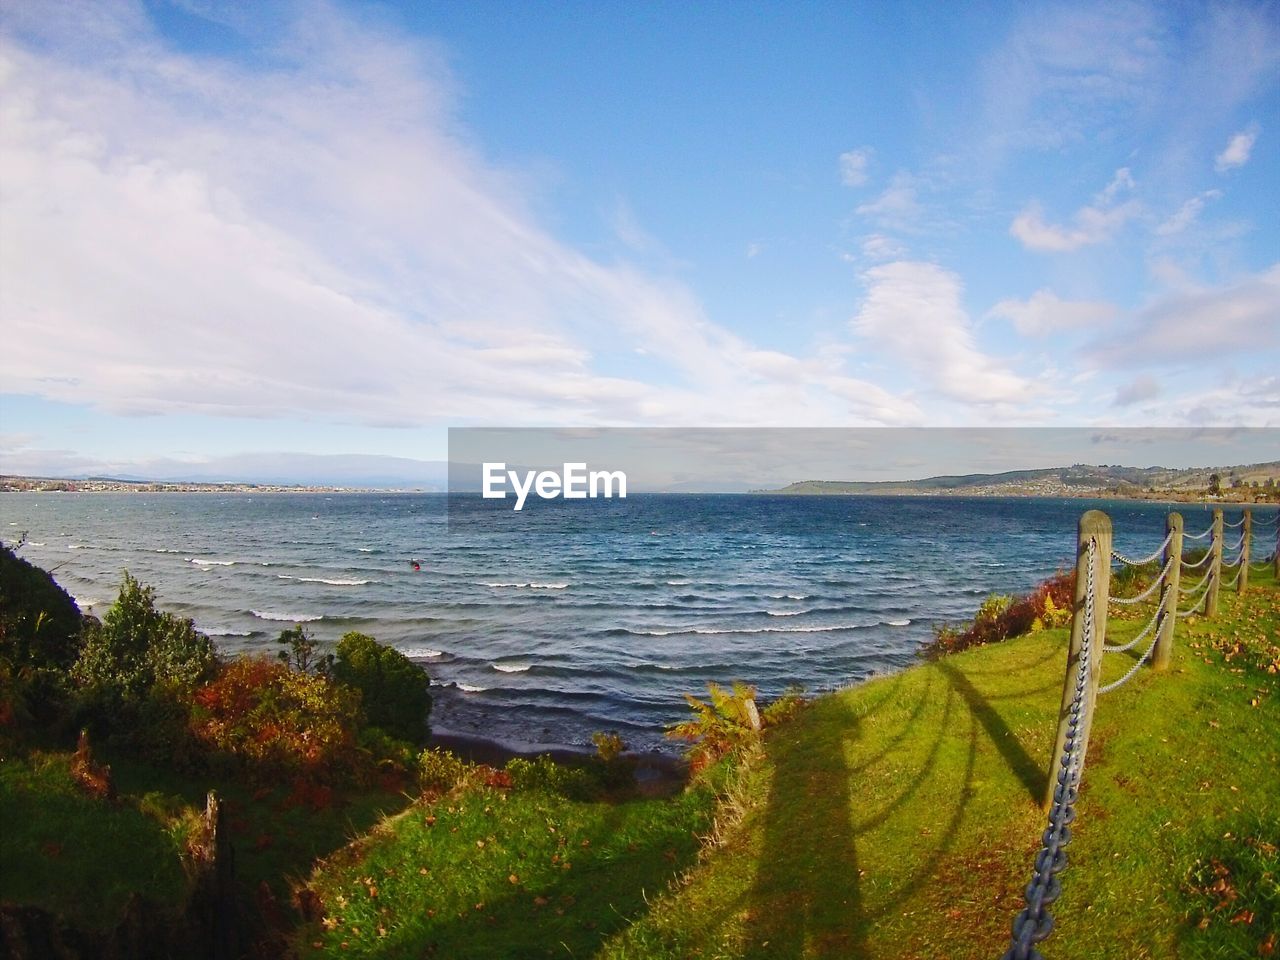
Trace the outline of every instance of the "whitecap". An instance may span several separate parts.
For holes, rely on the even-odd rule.
[[[411,659],[426,659],[437,658],[443,656],[443,652],[439,650],[425,647],[409,647],[399,651],[407,657]]]
[[[493,663],[492,666],[494,670],[505,673],[519,673],[528,671],[532,665],[525,663]]]
[[[887,625],[900,627],[909,625],[912,621],[908,618],[901,619],[898,619],[887,621]]]
[[[370,553],[374,552],[374,548],[359,547],[361,548],[357,548],[359,552]]]
[[[82,609],[88,609],[103,603],[104,601],[98,598],[86,598],[74,597],[74,602]]]
[[[691,585],[692,581],[687,579],[677,579],[673,580],[667,580],[665,584],[673,586],[680,586]]]
[[[252,635],[252,631],[243,631],[224,628],[207,628],[200,631],[211,637],[247,637]]]
[[[838,632],[865,629],[871,624],[845,624],[829,626],[733,628],[691,628],[643,631],[637,630],[626,630],[631,634],[641,636],[701,635],[723,635],[773,633],[811,633]]]
[[[154,552],[160,553],[173,554],[180,553],[181,551],[175,548],[156,548]]]
[[[28,541],[28,545],[34,547],[43,547],[46,545],[44,542]]]
[[[784,617],[795,616],[805,612],[801,610],[786,611],[784,610],[766,610],[766,612],[769,616],[780,617]]]
[[[199,566],[230,566],[235,565],[236,561],[232,560],[215,560],[204,558],[188,557],[184,560]]]
[[[369,584],[374,581],[366,579],[319,578],[309,577],[300,577],[296,578],[301,582],[309,582],[322,583],[337,586],[352,586]]]
[[[453,685],[458,689],[467,692],[483,692],[487,690],[487,687],[465,683],[465,682],[458,681]]]
[[[272,611],[266,611],[250,610],[251,615],[263,620],[300,623],[317,621],[323,619],[323,615],[298,614],[284,613]]]
[[[811,595],[803,594],[770,594],[769,596],[774,599],[781,599],[802,600],[809,599]]]
[[[525,589],[566,589],[570,584],[566,582],[560,583],[518,582],[484,582],[483,585],[491,588],[500,589],[504,588]]]

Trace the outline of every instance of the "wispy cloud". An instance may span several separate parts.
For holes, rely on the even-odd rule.
[[[0,178],[6,202],[0,225],[0,307],[6,319],[6,345],[0,353],[0,388],[127,414],[178,412],[254,417],[299,417],[380,426],[457,422],[914,422],[922,416],[914,402],[844,372],[837,358],[764,352],[710,318],[683,283],[624,263],[601,263],[557,239],[533,216],[527,180],[487,161],[452,114],[455,82],[431,51],[317,5],[286,28],[266,67],[180,55],[153,33],[141,9],[65,5],[23,19],[24,40],[0,40],[6,114],[0,135]],[[643,378],[600,358],[634,354],[639,347],[651,368]],[[646,244],[632,217],[614,222],[624,242]]]
[[[868,147],[863,147],[842,153],[839,158],[839,165],[841,181],[845,186],[856,187],[865,184],[868,179],[868,167],[874,151]]]
[[[1009,319],[1020,335],[1034,337],[1043,337],[1058,332],[1094,327],[1115,319],[1119,312],[1113,304],[1097,301],[1064,301],[1048,289],[1041,289],[1026,300],[1007,299],[999,302],[990,309],[987,315]]]
[[[864,275],[868,288],[863,304],[851,323],[854,331],[910,366],[929,387],[954,400],[972,404],[994,404],[1024,402],[1036,392],[1034,385],[976,347],[971,323],[961,301],[962,285],[958,276],[932,263],[916,261],[898,261],[869,269]]]
[[[1095,361],[1104,366],[1122,368],[1140,365],[1180,364],[1247,351],[1273,351],[1280,334],[1280,262],[1267,269],[1219,288],[1183,290],[1163,298],[1137,313],[1126,326],[1095,342],[1088,352]]]
[[[856,213],[867,218],[884,229],[906,231],[911,231],[917,228],[924,214],[924,209],[918,198],[918,179],[910,173],[900,171],[894,175],[886,189],[876,198],[856,207]]]
[[[1040,204],[1032,202],[1010,224],[1010,233],[1029,249],[1041,252],[1068,252],[1107,241],[1126,223],[1138,214],[1141,208],[1136,199],[1117,204],[1117,197],[1133,189],[1134,182],[1128,168],[1120,168],[1106,188],[1095,197],[1093,203],[1076,211],[1072,218],[1071,226],[1060,226],[1046,222]]]
[[[1206,205],[1209,201],[1221,198],[1222,192],[1218,190],[1208,190],[1195,197],[1186,200],[1177,211],[1159,224],[1155,230],[1156,235],[1162,237],[1170,237],[1181,233],[1195,223]]]
[[[1215,170],[1219,173],[1224,173],[1242,167],[1248,163],[1259,133],[1258,125],[1251,125],[1250,127],[1233,135],[1226,146],[1215,158]]]
[[[1114,400],[1114,406],[1127,407],[1159,396],[1162,392],[1159,382],[1149,375],[1143,374],[1123,385],[1117,389]]]

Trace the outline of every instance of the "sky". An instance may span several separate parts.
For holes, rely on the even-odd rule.
[[[4,2],[0,22],[0,472],[57,475],[237,470],[327,455],[444,460],[448,427],[1280,427],[1280,3],[410,3]]]

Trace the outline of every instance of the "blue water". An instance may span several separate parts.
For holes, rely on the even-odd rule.
[[[22,556],[49,569],[85,609],[104,614],[125,570],[156,588],[161,607],[190,618],[226,651],[275,651],[278,632],[300,621],[324,642],[356,629],[398,647],[429,670],[436,691],[435,728],[529,743],[585,743],[595,730],[616,730],[638,750],[663,746],[662,727],[687,713],[681,693],[703,691],[707,681],[747,680],[769,698],[795,682],[816,691],[908,665],[938,623],[969,618],[984,594],[1023,591],[1072,562],[1077,519],[1089,507],[1105,508],[1115,523],[1117,549],[1132,556],[1153,551],[1163,537],[1166,504],[1069,500],[651,495],[611,501],[538,502],[519,516],[474,497],[447,506],[443,494],[89,494],[0,494],[0,535],[9,543],[26,531]],[[1202,507],[1183,505],[1188,532],[1199,532],[1212,520]]]

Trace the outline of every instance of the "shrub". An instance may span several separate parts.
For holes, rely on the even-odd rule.
[[[435,748],[422,751],[418,758],[419,783],[422,790],[445,793],[467,780],[474,767],[446,749]]]
[[[760,711],[761,722],[762,726],[768,728],[790,720],[803,709],[808,702],[804,696],[804,687],[799,685],[790,685],[783,692],[781,696]]]
[[[592,765],[602,786],[609,789],[618,789],[634,785],[635,759],[625,756],[626,744],[616,732],[605,732],[599,731],[592,734],[592,741],[596,748],[596,755],[592,759]]]
[[[78,658],[81,640],[81,614],[73,599],[57,584],[49,573],[20,557],[8,546],[0,544],[0,660],[6,661],[14,671],[37,668],[69,669]]]
[[[73,669],[75,680],[101,698],[114,699],[124,703],[139,703],[155,688],[181,694],[189,692],[211,676],[216,665],[216,656],[210,639],[194,629],[193,622],[155,609],[155,589],[143,586],[126,572],[118,598],[97,627],[87,629],[82,652]]]
[[[277,642],[289,648],[278,652],[278,658],[293,669],[304,673],[329,674],[335,658],[332,654],[321,654],[317,644],[311,634],[299,623],[293,627],[282,631]]]
[[[583,801],[594,799],[599,794],[599,785],[587,771],[581,768],[557,763],[548,755],[542,754],[531,760],[523,758],[513,758],[505,765],[505,771],[509,774],[513,787],[519,790],[538,790],[563,796],[569,799]]]
[[[1032,593],[1016,599],[1007,596],[991,595],[982,603],[974,620],[962,629],[945,623],[935,628],[933,642],[922,651],[926,656],[934,657],[993,642],[997,642],[1047,627],[1063,626],[1070,623],[1074,586],[1074,572],[1057,575],[1041,583]]]
[[[362,633],[350,632],[341,637],[333,667],[333,677],[361,692],[368,722],[396,737],[415,743],[424,742],[428,733],[427,721],[432,703],[428,675],[400,652]]]
[[[691,741],[692,745],[687,754],[694,774],[718,759],[756,740],[761,729],[760,717],[755,704],[755,687],[736,681],[730,691],[714,683],[708,683],[710,702],[706,703],[688,694],[684,695],[695,715],[692,720],[672,725],[667,731],[667,737]]]
[[[359,694],[327,678],[293,670],[266,657],[241,657],[224,666],[215,680],[195,692],[191,729],[205,747],[235,761],[256,775],[303,774],[318,782],[359,772],[356,736],[361,722]]]

